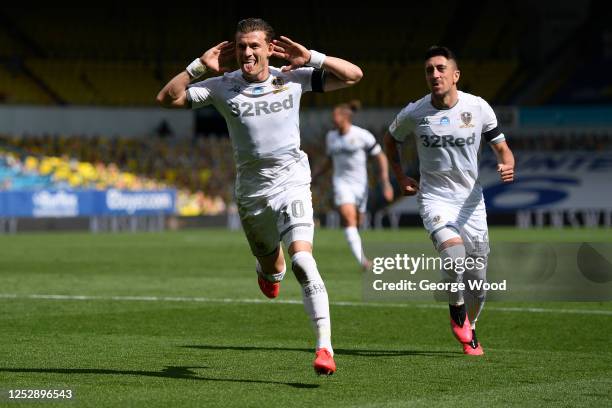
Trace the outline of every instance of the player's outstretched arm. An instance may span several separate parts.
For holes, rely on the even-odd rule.
[[[335,57],[329,56],[307,49],[302,45],[293,41],[287,37],[281,36],[279,40],[273,40],[274,48],[273,55],[288,61],[290,65],[284,67],[283,71],[293,70],[306,65],[324,69],[330,74],[326,79],[324,87],[324,91],[329,91],[349,87],[359,82],[363,76],[362,70],[356,65],[348,61]]]
[[[507,141],[503,141],[495,144],[491,144],[491,148],[492,148],[497,158],[498,163],[497,170],[500,175],[501,180],[506,183],[514,181],[514,170],[515,162],[513,154],[506,142]]]
[[[379,171],[379,179],[383,189],[383,196],[387,202],[391,202],[393,199],[393,189],[389,180],[388,169],[388,163],[387,156],[382,152],[381,152],[375,156],[377,162],[377,166]]]
[[[403,195],[410,196],[415,195],[418,191],[418,183],[413,179],[404,174],[401,164],[399,151],[395,139],[386,131],[383,142],[384,150],[390,163],[392,171],[393,171],[400,186],[400,190]]]
[[[324,91],[326,92],[344,88],[357,84],[363,76],[362,70],[356,65],[346,60],[331,56],[327,56],[324,61],[322,68],[326,70],[330,74],[326,79],[324,87]]]
[[[200,77],[209,71],[220,73],[229,71],[235,52],[234,44],[228,41],[224,41],[209,49],[200,57],[195,60],[182,72],[177,75],[167,83],[157,95],[156,100],[160,106],[168,108],[188,108],[189,104],[186,93],[187,87],[191,81]]]
[[[162,89],[158,94],[155,101],[161,106],[167,108],[188,108],[189,106],[186,94],[186,90],[191,80],[191,78],[187,71],[183,71],[170,80]]]

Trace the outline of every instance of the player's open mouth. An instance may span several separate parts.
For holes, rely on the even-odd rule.
[[[249,72],[253,70],[255,65],[255,60],[249,60],[247,61],[243,61],[242,66],[243,70],[247,72]]]

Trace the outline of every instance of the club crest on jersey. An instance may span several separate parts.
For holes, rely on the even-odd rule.
[[[275,94],[282,92],[288,89],[290,89],[286,86],[284,86],[284,81],[283,79],[279,77],[275,77],[272,81],[272,86],[276,89],[272,91]]]
[[[275,77],[272,81],[272,86],[277,89],[279,89],[283,87],[284,86],[284,82],[283,78],[277,77]]]
[[[418,124],[418,126],[429,126],[430,124],[428,116],[421,119],[421,120]]]
[[[459,127],[463,128],[467,128],[474,127],[474,126],[475,125],[471,124],[472,116],[471,112],[462,112],[460,116],[463,123],[464,124]]]
[[[447,116],[443,116],[440,120],[439,124],[442,125],[446,126],[450,125],[450,120]]]

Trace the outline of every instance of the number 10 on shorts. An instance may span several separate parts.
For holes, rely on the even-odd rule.
[[[300,218],[304,216],[304,206],[302,201],[300,200],[295,200],[291,203],[290,207],[291,209],[291,217],[294,218]],[[285,219],[284,218],[284,223],[288,223],[290,221],[290,217],[289,213],[286,208],[283,212]]]

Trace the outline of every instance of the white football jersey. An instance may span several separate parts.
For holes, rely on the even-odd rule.
[[[326,138],[326,144],[327,154],[332,158],[333,164],[333,184],[336,186],[341,183],[351,184],[363,186],[367,186],[367,155],[376,155],[381,152],[381,148],[372,134],[367,130],[351,124],[349,131],[342,136],[338,130],[332,130],[327,133]]]
[[[432,105],[430,94],[415,102],[411,103],[400,112],[389,127],[390,134],[399,142],[403,142],[409,134],[414,136],[416,142],[421,174],[419,200],[434,200],[474,207],[483,201],[482,188],[478,180],[478,160],[482,137],[491,144],[500,143],[506,139],[498,128],[496,116],[488,103],[480,97],[459,91],[457,104],[450,109],[437,109]]]
[[[285,189],[288,185],[297,186],[310,183],[310,173],[307,156],[300,148],[299,111],[301,94],[312,90],[313,84],[317,79],[313,68],[305,67],[286,72],[274,67],[270,67],[270,74],[267,80],[260,82],[248,82],[243,77],[240,69],[190,85],[187,90],[187,97],[194,109],[212,104],[226,120],[233,147],[237,171],[236,193],[239,198],[269,196]],[[324,79],[318,78],[320,84]]]

